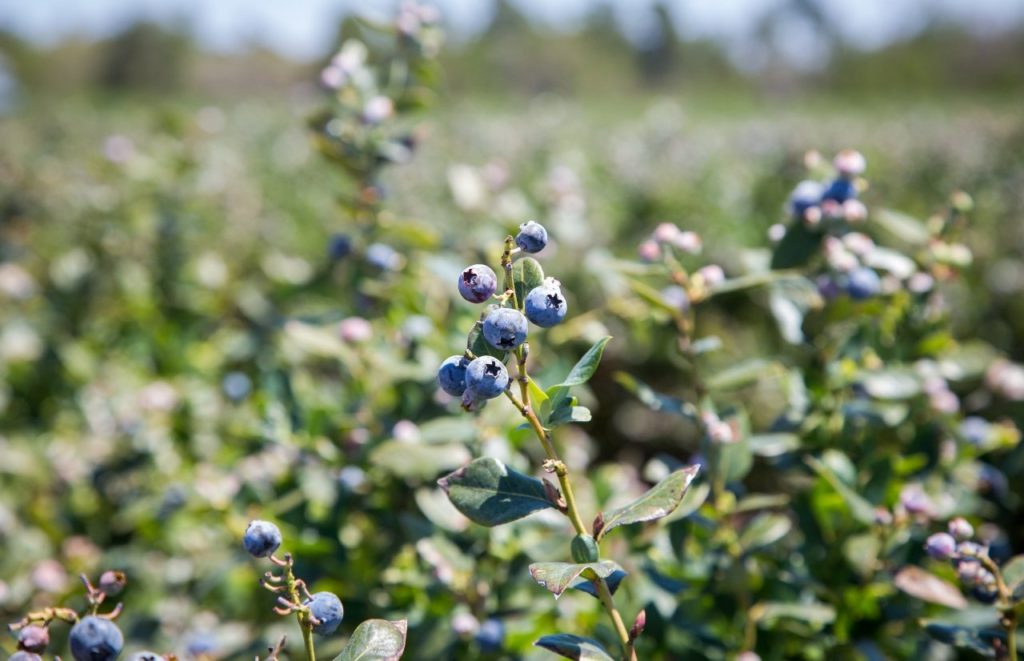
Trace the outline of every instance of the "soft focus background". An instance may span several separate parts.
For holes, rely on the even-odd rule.
[[[264,569],[242,554],[239,542],[247,520],[257,516],[279,520],[303,576],[343,596],[351,625],[369,616],[410,616],[412,658],[522,658],[559,617],[592,628],[601,617],[580,601],[553,602],[524,576],[526,561],[565,555],[544,526],[480,532],[452,513],[433,480],[482,452],[526,460],[510,410],[464,417],[434,391],[435,365],[459,348],[476,312],[455,301],[454,276],[468,262],[496,259],[503,236],[529,217],[545,221],[555,240],[543,263],[567,287],[572,322],[550,333],[536,355],[541,375],[564,369],[604,332],[617,336],[587,396],[595,421],[566,431],[569,460],[594,474],[582,497],[589,512],[612,493],[642,489],[641,469],[662,452],[684,461],[696,451],[692,430],[647,414],[612,378],[623,369],[670,391],[681,378],[666,355],[672,337],[624,300],[611,264],[635,257],[637,244],[662,220],[702,234],[706,260],[742,273],[739,248],[764,246],[791,187],[804,175],[804,152],[856,147],[868,157],[866,204],[883,203],[923,219],[944,208],[953,190],[968,191],[975,204],[966,238],[975,260],[947,293],[955,332],[983,339],[1011,359],[1024,360],[1024,4],[1016,0],[758,0],[439,2],[447,35],[429,105],[402,125],[418,137],[415,156],[376,180],[384,209],[376,238],[397,249],[402,267],[365,272],[330,260],[331,237],[353,227],[337,200],[352,189],[345,175],[313,148],[308,120],[327,103],[319,72],[347,37],[366,38],[373,51],[387,49],[352,12],[388,21],[395,5],[387,2],[193,0],[0,2],[0,604],[0,621],[12,621],[32,607],[77,599],[76,573],[123,567],[130,576],[123,622],[130,639],[192,657],[243,658],[294,624],[277,622],[255,580]],[[710,310],[706,329],[730,338],[720,362],[777,351],[780,343],[761,308],[730,298]],[[508,629],[507,652],[487,652],[451,624],[458,613],[500,617]],[[1024,540],[1013,514],[1022,488],[1011,480],[1009,501],[994,511],[1019,552]],[[777,395],[770,385],[752,392],[754,427],[768,427]],[[1013,403],[996,415],[1021,416]]]

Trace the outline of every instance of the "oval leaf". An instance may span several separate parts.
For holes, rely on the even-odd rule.
[[[606,336],[597,341],[574,366],[564,381],[559,385],[565,387],[570,387],[580,385],[587,382],[593,375],[596,371],[602,357],[605,347],[612,337]]]
[[[957,609],[962,609],[967,606],[967,602],[960,589],[953,585],[919,567],[913,566],[907,566],[900,570],[894,577],[894,584],[901,590],[919,599]]]
[[[334,661],[396,661],[401,658],[405,648],[407,627],[407,620],[389,621],[381,619],[372,619],[363,622],[356,629],[346,645]]]
[[[619,565],[612,561],[602,561],[594,563],[584,563],[580,564],[553,562],[531,564],[529,568],[531,575],[537,583],[554,594],[557,599],[570,586],[575,587],[574,583],[584,572],[588,572],[584,579],[594,578],[588,573],[591,572],[599,578],[606,579],[618,572],[625,573]]]
[[[664,517],[676,509],[699,470],[699,465],[693,465],[674,472],[630,504],[611,511],[603,516],[604,524],[595,536],[599,539],[617,526],[654,520]]]
[[[566,658],[581,661],[613,661],[613,657],[596,641],[586,638],[570,634],[555,634],[542,637],[533,644],[546,649]]]
[[[479,458],[437,482],[456,508],[474,522],[486,526],[493,526],[516,520],[539,510],[553,506],[541,481],[510,469],[495,458]]]
[[[569,585],[570,589],[578,590],[586,593],[596,598],[600,598],[596,587],[592,581],[584,577],[580,576]],[[614,595],[622,581],[628,575],[625,570],[620,568],[615,570],[604,579],[609,589],[610,593]]]
[[[544,272],[542,267],[538,261],[531,257],[523,257],[515,262],[512,269],[513,281],[518,302],[522,305],[526,295],[533,289],[541,285],[544,279]]]

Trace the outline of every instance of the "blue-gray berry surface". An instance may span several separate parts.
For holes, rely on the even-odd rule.
[[[881,286],[881,282],[879,276],[873,269],[866,267],[860,267],[849,273],[847,283],[846,290],[849,296],[855,300],[865,300],[875,296],[879,293]]]
[[[853,182],[844,178],[837,178],[830,183],[823,194],[822,200],[831,200],[840,203],[847,202],[845,201],[857,198],[857,189]]]
[[[466,372],[466,385],[467,389],[464,398],[471,400],[492,399],[501,395],[509,385],[509,374],[504,365],[496,358],[489,356],[485,356],[474,359],[469,365]]]
[[[496,652],[501,650],[504,644],[505,632],[504,624],[499,619],[490,618],[482,623],[476,635],[476,639],[481,649],[486,652]]]
[[[259,558],[269,557],[280,547],[282,540],[280,530],[275,524],[261,520],[253,520],[249,524],[245,532],[243,543],[245,550],[254,557]]]
[[[526,341],[528,330],[528,323],[526,317],[516,309],[508,308],[497,308],[488,314],[484,321],[482,330],[485,340],[494,347],[506,351],[513,350]]]
[[[365,254],[366,261],[373,266],[381,270],[388,271],[398,270],[402,264],[402,256],[393,248],[387,244],[379,243],[374,243],[367,247]]]
[[[341,601],[336,595],[330,592],[316,592],[302,604],[310,608],[310,613],[317,622],[313,625],[313,632],[322,635],[328,635],[334,632],[340,624],[344,615],[344,609]]]
[[[18,633],[17,637],[19,650],[36,653],[44,652],[49,643],[49,632],[46,627],[35,625],[31,625],[21,629]]]
[[[497,276],[491,268],[482,264],[474,264],[463,270],[459,277],[458,288],[460,295],[466,300],[472,303],[481,303],[490,299],[497,290]]]
[[[110,661],[117,658],[123,649],[124,641],[122,633],[112,621],[96,616],[86,616],[72,627],[69,638],[72,655],[76,661]]]
[[[790,214],[801,219],[808,209],[819,205],[822,199],[824,192],[824,186],[819,182],[810,180],[806,180],[799,183],[791,193],[787,202],[787,208]]]
[[[462,395],[466,388],[466,371],[470,361],[462,355],[453,355],[446,359],[439,368],[438,373],[438,381],[441,388],[450,395],[457,397]]]
[[[560,288],[550,283],[546,283],[533,289],[527,294],[524,304],[525,314],[529,321],[540,327],[548,328],[563,322],[567,312],[567,305],[566,300]]]
[[[546,230],[542,225],[532,220],[520,225],[519,231],[515,239],[516,245],[525,252],[530,253],[537,253],[542,251],[546,247],[548,240],[548,235]]]

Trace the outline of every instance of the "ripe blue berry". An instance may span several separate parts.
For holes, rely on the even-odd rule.
[[[367,262],[378,269],[386,271],[392,271],[397,270],[401,267],[402,261],[402,257],[395,249],[388,245],[381,243],[374,243],[367,247],[365,255]]]
[[[802,218],[807,210],[820,204],[824,191],[824,187],[818,181],[806,180],[799,183],[791,193],[787,202],[787,210],[793,217]]]
[[[72,655],[76,661],[111,661],[119,656],[122,650],[124,642],[123,635],[117,626],[110,620],[95,616],[86,616],[72,627],[69,638]]]
[[[937,533],[928,537],[925,544],[925,549],[928,555],[938,560],[950,560],[955,557],[957,550],[957,544],[953,536],[947,533]]]
[[[462,395],[466,388],[466,372],[469,362],[464,356],[458,355],[453,355],[446,359],[441,365],[438,371],[438,381],[441,388],[450,395],[458,397]]]
[[[528,329],[527,319],[520,311],[510,308],[497,308],[488,314],[483,323],[483,335],[487,342],[496,348],[507,351],[514,349],[526,341]]]
[[[822,195],[822,200],[832,200],[841,204],[857,197],[857,189],[853,182],[848,179],[842,178],[837,178],[831,182]]]
[[[530,291],[525,298],[524,306],[526,317],[533,323],[540,327],[547,328],[557,325],[564,320],[567,310],[566,300],[559,287],[552,282],[548,281]]]
[[[483,356],[473,360],[466,369],[466,392],[463,399],[475,400],[492,399],[501,395],[509,385],[509,375],[504,365],[496,358],[489,356]]]
[[[503,623],[499,619],[490,618],[482,623],[477,633],[476,639],[482,651],[489,652],[496,652],[501,650],[503,646],[505,635],[505,628]]]
[[[497,279],[493,270],[484,264],[475,264],[462,271],[458,281],[458,291],[464,299],[472,303],[481,303],[491,299],[497,288]]]
[[[245,550],[254,557],[261,558],[270,556],[280,547],[282,540],[281,532],[275,524],[261,520],[253,520],[249,524],[245,532],[243,543]]]
[[[349,255],[352,250],[352,243],[350,237],[344,234],[338,234],[331,235],[328,248],[328,256],[331,261],[340,261]]]
[[[846,289],[849,296],[855,300],[865,300],[879,294],[881,284],[879,276],[873,269],[866,267],[860,267],[849,273]]]
[[[133,654],[128,658],[128,661],[161,661],[165,658],[161,655],[150,651],[141,651]]]
[[[312,616],[317,622],[313,625],[313,632],[322,635],[332,634],[338,627],[343,619],[344,609],[341,601],[336,595],[330,592],[316,592],[302,604],[308,607]]]
[[[542,225],[532,220],[520,225],[519,232],[515,238],[516,245],[525,252],[530,253],[537,253],[541,251],[546,247],[548,240],[548,235],[546,230]]]

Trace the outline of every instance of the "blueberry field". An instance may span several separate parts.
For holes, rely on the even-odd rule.
[[[0,115],[0,611],[0,657],[13,659],[578,660],[1024,659],[1024,98],[1020,73],[1002,93],[772,95],[761,103],[696,80],[692,95],[668,85],[620,93],[494,92],[494,78],[524,76],[508,60],[452,59],[437,11],[407,2],[386,22],[366,21],[278,95],[246,89],[244,80],[221,92],[87,91],[23,96]]]

